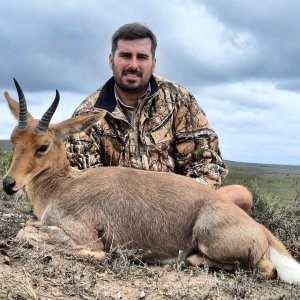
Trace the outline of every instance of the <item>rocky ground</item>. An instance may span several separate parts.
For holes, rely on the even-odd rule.
[[[0,204],[0,299],[111,299],[300,299],[300,287],[283,283],[276,280],[270,281],[263,280],[253,272],[246,273],[241,271],[235,274],[204,268],[186,267],[179,261],[175,265],[161,266],[148,266],[136,260],[132,260],[133,254],[121,249],[116,250],[117,256],[112,260],[108,260],[100,263],[91,259],[82,259],[63,253],[52,245],[38,244],[31,242],[19,242],[15,237],[17,233],[32,215],[31,208],[24,194],[20,194],[11,198],[1,193]]]

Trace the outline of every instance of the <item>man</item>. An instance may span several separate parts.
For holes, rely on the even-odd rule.
[[[131,23],[121,27],[113,34],[111,53],[109,57],[109,64],[113,72],[113,77],[101,88],[97,90],[81,103],[73,115],[90,114],[104,109],[107,113],[104,120],[95,125],[86,132],[68,137],[66,144],[71,165],[76,166],[80,169],[103,166],[119,166],[130,167],[152,171],[171,172],[195,178],[200,184],[204,184],[216,189],[229,200],[234,202],[249,213],[252,203],[252,197],[249,191],[240,185],[220,187],[223,180],[228,173],[227,166],[223,163],[218,143],[218,137],[210,125],[204,112],[198,105],[194,97],[188,90],[173,82],[157,76],[153,75],[156,64],[155,52],[157,44],[156,38],[150,29],[138,23]]]

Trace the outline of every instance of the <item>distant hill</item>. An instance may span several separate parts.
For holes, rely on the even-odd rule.
[[[290,165],[263,164],[261,163],[247,163],[231,161],[225,161],[229,169],[229,174],[225,179],[224,184],[240,184],[248,186],[255,184],[260,188],[277,197],[282,205],[290,203],[296,199],[299,199],[300,185],[300,166]]]
[[[11,151],[12,149],[12,145],[10,141],[8,140],[0,140],[0,151]]]
[[[228,167],[232,176],[238,177],[239,175],[243,177],[249,177],[254,176],[262,178],[267,179],[271,177],[273,179],[277,177],[300,177],[300,166],[292,165],[284,165],[256,163],[249,163],[230,161],[225,161],[225,163]]]

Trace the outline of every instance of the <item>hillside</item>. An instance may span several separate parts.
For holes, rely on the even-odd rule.
[[[10,141],[8,140],[0,140],[0,151],[8,151],[12,150],[12,145]]]
[[[225,161],[229,169],[229,174],[225,180],[225,184],[242,184],[247,186],[255,184],[259,187],[265,190],[279,199],[280,203],[284,204],[288,203],[296,198],[300,190],[300,166],[277,165],[273,164],[262,164],[246,163],[229,161]]]
[[[292,165],[267,164],[253,163],[249,163],[230,161],[225,161],[230,170],[231,174],[238,175],[242,175],[243,177],[256,176],[263,178],[269,178],[280,177],[284,176],[289,177],[300,177],[300,166]]]

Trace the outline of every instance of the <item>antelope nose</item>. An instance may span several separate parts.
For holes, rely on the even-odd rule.
[[[8,176],[3,179],[3,188],[5,192],[9,195],[11,195],[18,191],[17,190],[13,190],[13,187],[14,189],[16,183],[14,179],[15,178],[13,178],[9,176]]]

